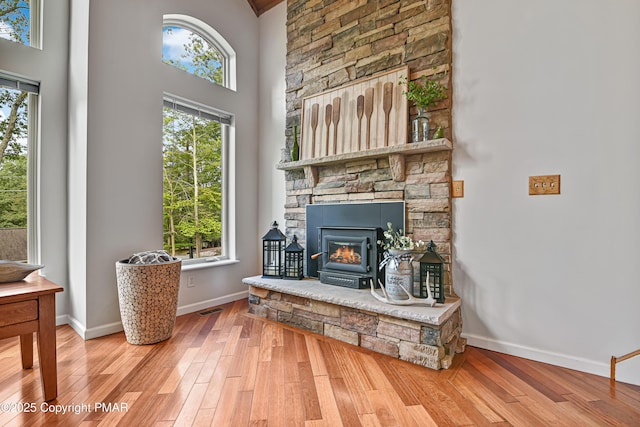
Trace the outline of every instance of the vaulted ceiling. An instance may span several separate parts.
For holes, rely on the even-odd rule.
[[[258,16],[275,6],[284,0],[248,0],[248,4],[249,3],[256,14]]]

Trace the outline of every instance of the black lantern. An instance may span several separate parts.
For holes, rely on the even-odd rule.
[[[304,278],[303,263],[303,255],[304,249],[298,242],[297,236],[295,234],[293,237],[292,243],[285,248],[285,256],[283,278],[288,279],[300,280]]]
[[[278,223],[274,221],[270,230],[263,237],[263,273],[262,277],[266,278],[273,277],[282,278],[282,273],[283,251],[286,238],[284,234],[278,229]]]
[[[434,242],[430,241],[427,245],[425,254],[421,258],[419,261],[420,265],[420,293],[419,297],[426,298],[428,295],[426,286],[428,285],[430,288],[432,296],[438,303],[445,303],[443,277],[444,279],[444,260],[435,250],[436,246]]]

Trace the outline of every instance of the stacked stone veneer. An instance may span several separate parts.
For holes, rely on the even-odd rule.
[[[460,337],[462,321],[459,307],[440,325],[434,325],[329,303],[305,297],[297,296],[272,290],[249,286],[249,311],[256,315],[329,337],[383,354],[433,369],[449,369],[455,354],[464,351],[466,340]]]
[[[302,101],[304,97],[325,91],[362,78],[406,64],[410,66],[411,80],[423,75],[438,75],[450,88],[451,46],[450,0],[357,1],[353,0],[289,0],[287,24],[288,44],[286,79],[287,83],[287,142],[281,159],[288,162],[292,126],[300,124]],[[443,151],[406,156],[406,181],[393,181],[387,158],[354,161],[318,167],[318,182],[314,187],[305,177],[303,170],[285,171],[287,197],[285,206],[286,234],[290,237],[296,234],[304,246],[306,241],[305,205],[312,203],[333,203],[404,200],[406,204],[406,233],[418,239],[435,241],[438,252],[446,259],[445,295],[452,295],[450,267],[451,251],[451,227],[450,174],[451,151]],[[446,137],[450,137],[450,95],[431,111],[431,132],[442,125]],[[417,112],[412,107],[411,116]]]
[[[424,75],[434,75],[446,83],[450,82],[451,54],[451,5],[449,0],[289,0],[287,11],[287,66],[286,73],[287,95],[287,121],[289,132],[294,124],[299,124],[303,98],[340,86],[358,79],[405,65],[409,66],[412,80]],[[445,136],[449,136],[450,103],[446,100],[434,108],[432,114],[432,132],[437,125],[445,127]]]

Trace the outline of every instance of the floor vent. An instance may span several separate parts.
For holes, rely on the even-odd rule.
[[[214,308],[212,309],[206,310],[198,313],[199,316],[204,316],[216,313],[223,311],[223,309],[221,308]]]

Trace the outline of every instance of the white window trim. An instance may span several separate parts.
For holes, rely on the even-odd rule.
[[[37,0],[30,0],[30,11],[29,9],[30,17],[30,36],[30,47],[42,49],[43,45],[42,34],[42,15],[43,1]]]
[[[41,229],[40,224],[41,212],[40,185],[39,174],[41,165],[39,144],[40,142],[40,105],[39,96],[35,94],[28,94],[28,137],[27,150],[28,154],[27,161],[27,242],[27,253],[29,262],[40,264],[42,259],[41,254]]]
[[[197,34],[213,47],[220,52],[223,58],[222,64],[223,70],[223,86],[236,92],[236,55],[235,51],[222,35],[209,25],[202,21],[191,16],[178,14],[165,14],[163,17],[163,27],[168,26],[178,26]]]

